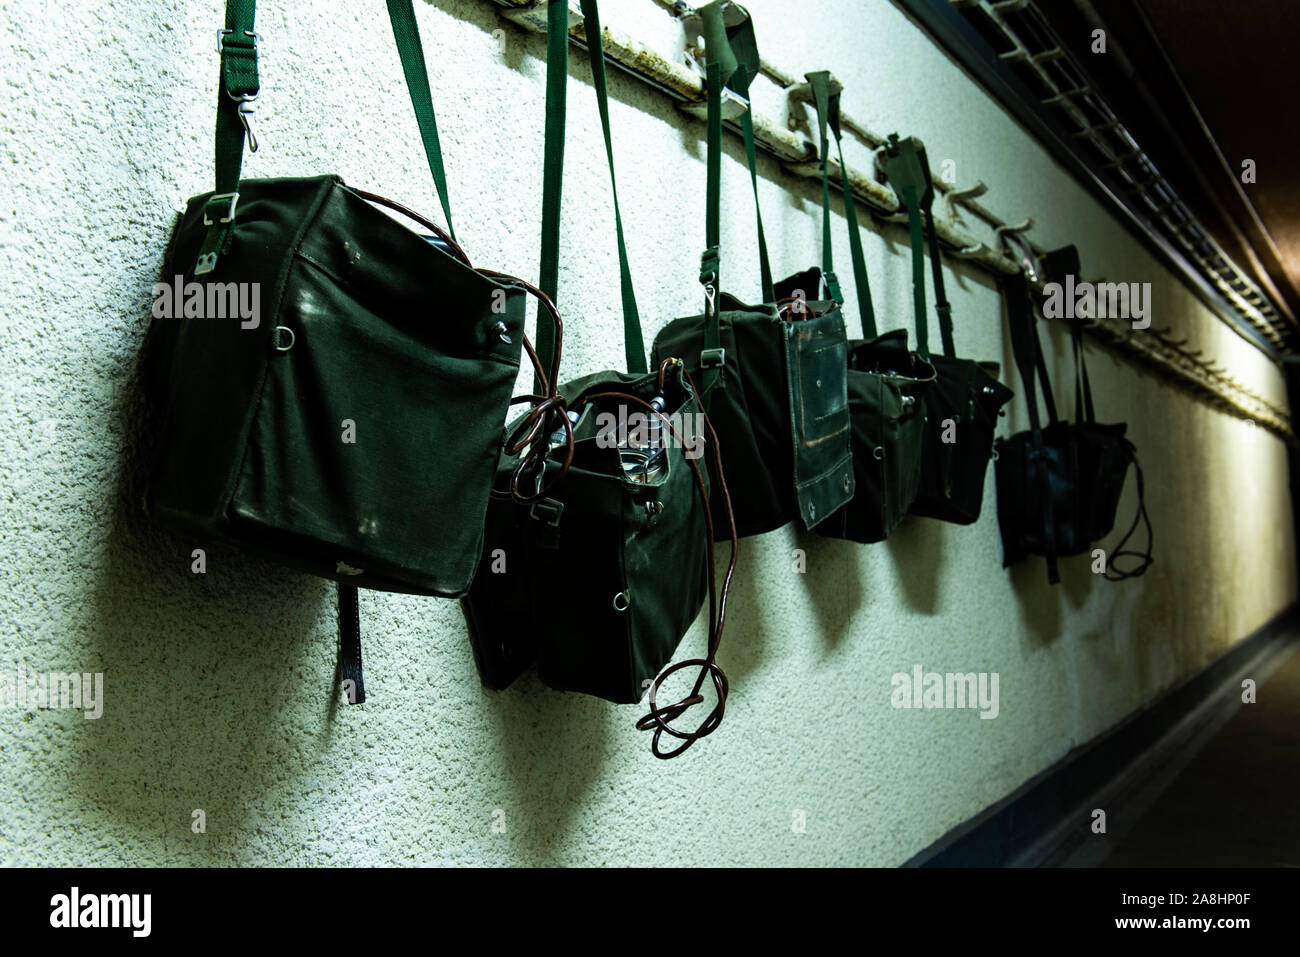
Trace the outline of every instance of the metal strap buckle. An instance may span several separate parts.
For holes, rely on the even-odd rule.
[[[549,499],[545,499],[533,504],[530,511],[530,518],[537,521],[541,521],[548,525],[558,527],[564,508],[564,503]],[[543,514],[539,516],[539,508]]]
[[[239,197],[239,192],[230,192],[228,193],[214,194],[205,206],[203,224],[209,226],[213,225],[213,220],[209,216],[212,205],[218,201],[224,200],[228,201],[228,207],[225,215],[217,221],[222,224],[233,222]]]
[[[220,54],[224,53],[224,48],[226,37],[234,32],[231,28],[222,28],[217,31],[217,36],[216,51]],[[252,40],[252,48],[255,55],[258,47],[259,34],[253,31],[244,31],[244,34]]]
[[[722,368],[725,364],[725,348],[719,347],[717,348],[703,349],[700,354],[701,369]]]

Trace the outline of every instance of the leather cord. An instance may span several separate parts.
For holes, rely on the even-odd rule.
[[[721,458],[716,433],[706,412],[702,412],[706,431],[717,465],[716,473],[725,507],[731,546],[730,558],[720,591],[712,558],[716,537],[707,488],[699,462],[689,459],[704,512],[709,556],[708,569],[710,634],[706,657],[685,659],[671,664],[658,675],[649,688],[649,712],[635,723],[638,730],[653,730],[651,749],[656,758],[667,759],[680,755],[696,742],[716,730],[723,718],[729,687],[728,679],[715,659],[725,624],[727,598],[738,555],[738,538],[730,495],[721,466]],[[689,667],[698,667],[700,671],[690,694],[681,700],[661,707],[658,703],[658,690],[670,675]],[[685,731],[672,727],[671,722],[682,716],[692,707],[705,701],[701,692],[706,678],[712,681],[717,699],[712,709],[694,729]],[[678,442],[686,443],[668,416],[639,397],[623,392],[606,392],[586,396],[588,400],[611,398],[640,406],[659,418]],[[667,751],[660,745],[664,733],[684,742],[678,747]],[[665,359],[658,368],[661,388],[668,368],[678,363],[677,359]],[[699,393],[688,372],[681,372],[698,399]]]
[[[1135,470],[1139,504],[1133,520],[1128,529],[1108,558],[1104,575],[1107,580],[1113,582],[1123,581],[1143,575],[1153,563],[1153,531],[1145,506],[1145,493],[1143,473],[1134,451],[1129,449],[1130,461]],[[1125,549],[1126,545],[1138,527],[1139,522],[1145,525],[1147,540],[1145,550],[1141,552]],[[1126,559],[1135,558],[1139,561],[1136,566],[1128,570],[1116,568],[1116,560],[1121,558]]]

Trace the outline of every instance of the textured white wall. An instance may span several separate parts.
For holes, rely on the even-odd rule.
[[[173,213],[210,184],[218,3],[4,1],[0,197],[3,537],[0,559],[0,669],[105,671],[105,715],[0,710],[0,863],[271,864],[381,863],[598,864],[896,864],[1198,668],[1295,600],[1296,584],[1284,445],[1270,434],[1218,413],[1108,354],[1089,349],[1102,418],[1127,421],[1145,467],[1158,562],[1144,580],[1111,586],[1069,559],[1061,587],[1048,589],[1040,560],[1003,572],[990,473],[984,518],[969,529],[910,519],[886,544],[864,548],[782,530],[744,544],[721,659],[733,686],[723,728],[676,762],[658,763],[632,725],[641,710],[549,691],[530,675],[505,694],[480,690],[456,602],[363,593],[369,703],[352,709],[330,700],[336,641],[332,585],[211,545],[206,577],[189,573],[190,541],[147,526],[138,509],[139,464],[128,457],[133,370]],[[780,0],[749,0],[764,54],[792,73],[828,67],[845,83],[844,108],[878,131],[920,135],[934,163],[955,159],[959,181],[986,180],[990,204],[1012,222],[1033,214],[1042,245],[1077,242],[1088,274],[1155,284],[1156,326],[1172,323],[1262,394],[1285,400],[1277,369],[1222,326],[888,2],[805,2],[788,22]],[[331,173],[431,213],[437,209],[382,4],[267,3],[258,18],[264,44],[259,153],[246,161],[248,176]],[[480,0],[417,3],[432,73],[459,237],[476,262],[534,277],[538,234],[544,38],[508,27]],[[673,316],[698,311],[703,179],[702,124],[615,70],[612,111],[629,244],[648,335]],[[621,364],[611,211],[587,59],[573,54],[561,304],[568,316],[567,375]],[[760,187],[779,276],[818,261],[820,187],[763,159]],[[1001,715],[891,709],[890,676],[920,663],[928,670],[1000,672]],[[996,291],[984,274],[948,263],[959,349],[1010,366]],[[752,220],[739,143],[729,136],[725,169],[727,288],[757,298]],[[910,274],[903,231],[869,223],[865,237],[877,307],[887,327],[910,323]],[[604,20],[671,53],[681,45],[676,25],[650,0],[605,0]],[[781,117],[782,96],[764,80],[757,109]],[[840,271],[852,296],[843,220],[836,216]],[[1003,432],[1024,427],[1023,405],[1015,400]],[[190,833],[194,808],[207,811],[208,834]],[[807,574],[792,572],[792,548],[807,549]],[[1055,334],[1057,377],[1065,385],[1064,341]],[[506,833],[493,832],[493,810],[505,810]],[[849,141],[850,163],[864,164],[866,151]],[[806,833],[792,831],[793,811],[806,813]],[[698,626],[682,653],[702,647]]]

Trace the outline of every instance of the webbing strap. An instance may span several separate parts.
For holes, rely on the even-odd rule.
[[[593,79],[602,126],[611,182],[619,258],[621,299],[623,312],[625,357],[628,372],[645,373],[648,367],[639,316],[626,248],[624,229],[618,199],[609,115],[605,62],[597,0],[581,0],[585,34],[592,63]]]
[[[241,119],[240,106],[256,98],[260,87],[258,68],[256,35],[254,30],[255,0],[227,0],[225,26],[221,33],[219,91],[215,138],[215,189],[218,194],[238,191],[247,128]],[[255,150],[255,140],[249,146]]]
[[[360,638],[359,597],[357,586],[341,584],[337,584],[337,599],[339,646],[339,665],[340,681],[352,681],[352,688],[348,690],[349,704],[360,704],[366,701],[364,685]]]
[[[922,232],[926,236],[930,253],[936,308],[944,354],[955,358],[952,332],[951,307],[946,298],[942,268],[942,261],[933,209],[934,189],[924,147],[915,137],[901,139],[895,134],[891,134],[885,152],[885,162],[889,180],[907,209],[913,261],[913,282],[914,304],[917,320],[918,352],[929,359],[928,330],[923,318],[927,310],[925,301]]]
[[[1037,478],[1042,510],[1042,541],[1049,583],[1053,584],[1059,581],[1054,522],[1051,494],[1051,480],[1043,439],[1035,388],[1035,370],[1043,371],[1041,358],[1042,354],[1030,301],[1028,284],[1022,275],[1018,273],[1005,280],[1005,291],[1014,357],[1023,383],[1031,427],[1032,445],[1029,464],[1031,473]],[[1050,406],[1050,389],[1045,378],[1041,384]]]
[[[916,188],[909,184],[903,188],[903,200],[907,208],[913,272],[913,294],[917,339],[917,352],[928,360],[930,356],[928,345],[928,324],[925,291],[924,260],[924,242],[920,211],[920,204]]]
[[[944,353],[947,357],[955,357],[951,313],[951,306],[947,299],[943,277],[942,260],[933,208],[933,191],[931,190],[923,197],[926,229],[931,265],[935,299],[935,306],[939,321],[940,332]]]
[[[806,74],[812,88],[821,131],[824,196],[824,217],[826,212],[826,180],[827,170],[825,129],[827,125],[835,140],[841,173],[841,186],[849,235],[849,242],[859,314],[864,338],[873,339],[878,335],[855,202],[843,156],[840,115],[840,92],[831,93],[829,70]],[[824,242],[826,232],[824,218]]]
[[[755,208],[762,294],[763,302],[768,303],[775,301],[774,283],[759,200],[757,168],[757,156],[752,108],[748,108],[741,116],[742,133],[750,175]],[[730,88],[748,101],[750,85],[757,72],[757,67],[742,61],[729,83]],[[758,55],[755,50],[755,64]]]
[[[828,165],[829,157],[828,119],[830,110],[829,71],[805,74],[812,88],[818,121],[820,169],[823,190],[822,244],[823,276],[830,298],[838,304],[842,304],[844,300],[834,271],[830,214]]]
[[[1075,418],[1092,424],[1096,421],[1091,387],[1086,366],[1086,361],[1082,339],[1082,323],[1075,318],[1068,320],[1071,328],[1072,349],[1075,367]]]
[[[540,262],[538,288],[553,301],[557,303],[561,206],[567,91],[568,51],[568,0],[549,0],[548,11],[546,79],[546,112],[543,155],[543,183]],[[551,325],[538,321],[535,346],[543,369],[550,368],[554,351],[554,331]],[[542,392],[540,376],[534,375],[534,390]]]
[[[446,178],[425,59],[411,0],[387,0],[390,20],[429,166],[446,220],[447,230],[454,240],[455,236],[452,221]]]
[[[224,26],[219,35],[220,64],[218,100],[214,140],[215,191],[205,205],[204,222],[208,227],[193,269],[195,276],[213,271],[219,257],[225,253],[233,235],[245,139],[254,152],[257,146],[249,118],[260,87],[257,57],[257,37],[254,29],[255,0],[227,0]]]
[[[717,355],[720,348],[721,336],[717,297],[720,281],[720,182],[722,65],[714,60],[706,64],[707,117],[706,174],[706,249],[701,258],[700,280],[705,290],[705,308],[701,355]],[[707,409],[710,395],[721,379],[722,367],[718,362],[712,360],[702,369],[701,400]]]
[[[719,41],[724,41],[735,64],[728,79],[724,74],[725,86],[749,103],[751,83],[760,73],[760,60],[752,18],[746,13],[740,21],[730,26],[722,25]],[[763,302],[768,303],[775,301],[775,295],[767,243],[759,203],[757,165],[757,155],[752,108],[747,108],[741,116],[740,123],[755,203],[755,208],[761,284]]]
[[[251,105],[259,93],[257,38],[254,28],[256,0],[227,0],[225,26],[220,35],[221,67],[215,137],[215,193],[205,206],[204,220],[209,227],[195,264],[196,276],[213,271],[219,256],[225,253],[234,232],[245,139],[254,152],[258,146],[250,125]],[[448,233],[454,237],[446,179],[426,66],[411,0],[387,0],[388,12],[426,156],[446,220]]]

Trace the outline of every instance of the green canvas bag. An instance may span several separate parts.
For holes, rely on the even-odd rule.
[[[925,216],[925,243],[929,248],[936,309],[944,353],[930,354],[926,324],[918,322],[918,353],[934,366],[937,378],[925,397],[926,414],[918,491],[909,511],[914,514],[964,525],[974,523],[980,515],[988,465],[992,455],[995,429],[1000,410],[1015,394],[997,379],[998,363],[962,359],[955,354],[951,313],[944,286],[941,254],[932,207],[934,190],[924,145],[912,136],[901,141],[896,133],[891,136],[883,154],[887,176],[907,211],[912,255],[914,304],[918,317],[926,312],[922,212]]]
[[[338,583],[341,672],[352,702],[364,702],[357,587],[449,597],[465,594],[479,561],[486,507],[524,337],[524,296],[530,284],[471,266],[453,238],[441,155],[421,46],[410,0],[389,0],[389,12],[431,170],[447,219],[446,231],[395,203],[347,186],[337,177],[240,179],[245,137],[254,146],[248,112],[259,88],[253,0],[229,0],[221,45],[221,76],[216,132],[216,190],[191,199],[173,237],[169,258],[177,289],[199,290],[179,316],[154,318],[147,345],[149,381],[160,424],[145,503],[151,517],[203,541],[222,540]],[[245,322],[200,315],[202,303],[229,289],[256,291],[261,313]],[[379,206],[404,214],[432,238],[407,227]]]
[[[935,380],[935,368],[921,355],[909,350],[906,329],[878,333],[855,206],[842,153],[838,86],[833,89],[828,71],[807,73],[818,117],[823,188],[823,255],[826,270],[832,270],[832,246],[829,209],[829,131],[836,141],[859,313],[864,339],[849,342],[847,361],[847,383],[856,492],[853,498],[816,529],[819,534],[864,543],[881,541],[904,519],[919,487],[924,423],[924,400]],[[923,310],[917,313],[918,334],[924,342],[925,318]]]
[[[611,179],[619,255],[626,372],[603,371],[561,385],[559,402],[567,412],[550,435],[544,471],[523,470],[512,451],[526,434],[541,434],[535,412],[510,425],[488,513],[487,539],[475,581],[463,604],[480,679],[487,689],[502,689],[535,662],[541,679],[554,688],[594,695],[618,703],[636,703],[650,690],[651,710],[638,726],[655,732],[652,747],[658,757],[672,757],[717,727],[726,697],[726,678],[714,662],[730,570],[719,598],[712,563],[713,534],[729,534],[725,487],[718,494],[724,511],[709,513],[709,473],[703,462],[708,430],[694,386],[680,361],[670,357],[647,369],[616,191],[603,50],[596,1],[583,0],[582,8]],[[566,0],[553,0],[548,10],[548,88],[542,236],[544,266],[557,262],[567,66],[568,13]],[[664,669],[708,596],[710,600],[709,655]],[[659,708],[656,679],[690,666],[700,667],[699,680],[687,700]],[[718,701],[697,729],[683,732],[670,724],[696,702],[705,677],[712,679]],[[686,742],[673,752],[659,747],[664,732]]]
[[[760,213],[758,223],[764,304],[754,307],[720,291],[721,92],[724,84],[744,98],[759,64],[751,19],[739,5],[717,0],[700,9],[706,44],[707,145],[706,244],[700,276],[705,296],[704,314],[671,320],[655,337],[652,362],[671,356],[681,358],[700,389],[711,421],[719,436],[722,466],[730,481],[738,534],[745,536],[767,532],[799,517],[806,527],[815,527],[854,496],[846,372],[847,344],[842,314],[835,300],[811,300],[791,293],[821,279],[833,290],[836,277],[812,271],[773,285]],[[744,112],[741,123],[757,209],[757,176],[752,114]],[[778,300],[777,287],[789,295]]]

